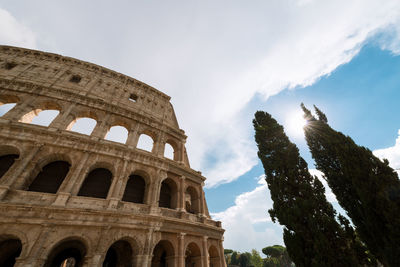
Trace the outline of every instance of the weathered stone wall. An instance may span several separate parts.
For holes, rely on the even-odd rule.
[[[2,247],[17,247],[21,250],[14,266],[47,266],[66,259],[77,261],[77,266],[102,266],[105,261],[111,266],[191,266],[225,266],[222,243],[223,233],[220,222],[210,220],[203,189],[205,177],[190,168],[185,148],[186,135],[179,127],[168,96],[137,80],[93,64],[54,54],[13,47],[0,46],[0,104],[16,103],[14,107],[0,118],[0,169],[4,169],[0,182],[0,263],[9,251],[2,252]],[[144,183],[138,203],[122,201],[128,182],[133,176]],[[97,123],[90,135],[70,131],[77,119],[84,117],[94,119]],[[47,127],[30,123],[35,116],[45,110],[59,110],[58,115]],[[127,130],[128,136],[124,144],[104,139],[112,126],[122,126]],[[139,137],[143,134],[150,136],[154,143],[151,151],[145,151],[137,148]],[[109,171],[110,177],[109,185],[98,177],[88,183],[90,173],[98,170]],[[88,188],[89,195],[98,189],[107,192],[103,197],[82,196],[81,192],[86,183],[94,188]],[[175,149],[173,159],[164,158],[164,148],[167,143]],[[56,190],[50,193],[45,187],[53,182]],[[167,207],[159,207],[160,194],[166,203]],[[57,166],[67,167],[65,176]]]

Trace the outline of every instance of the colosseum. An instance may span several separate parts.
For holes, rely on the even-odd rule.
[[[129,266],[148,267],[175,266],[224,267],[223,234],[221,223],[210,218],[203,189],[205,179],[201,173],[190,168],[185,146],[186,134],[179,128],[169,96],[135,79],[97,65],[60,55],[10,46],[0,46],[0,142],[0,266],[36,267],[97,266]],[[94,122],[92,127],[78,128],[83,122]],[[116,141],[111,136],[118,129],[121,138]],[[41,114],[48,114],[39,120]]]

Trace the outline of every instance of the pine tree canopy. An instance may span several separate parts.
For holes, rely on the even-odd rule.
[[[335,195],[338,201],[352,221],[360,238],[376,258],[385,266],[400,266],[400,181],[397,174],[388,164],[387,160],[382,161],[378,158],[368,149],[358,145],[348,136],[334,130],[328,125],[326,116],[321,110],[315,108],[318,119],[312,116],[310,111],[303,104],[304,117],[309,121],[304,129],[307,143],[318,170],[323,172],[330,188]]]
[[[309,173],[307,163],[299,154],[298,148],[290,142],[282,127],[267,112],[257,111],[253,122],[255,133],[255,139],[258,146],[258,155],[264,167],[267,182],[273,202],[273,207],[269,212],[273,222],[277,221],[284,226],[284,240],[289,256],[298,267],[307,266],[355,266],[368,265],[365,248],[358,240],[348,221],[344,217],[340,218],[342,226],[335,219],[336,214],[331,204],[326,200],[324,187],[320,181]]]

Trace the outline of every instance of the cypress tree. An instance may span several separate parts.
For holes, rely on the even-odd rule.
[[[326,116],[319,109],[315,108],[318,119],[312,116],[310,111],[302,104],[304,115],[309,122],[305,129],[306,140],[317,168],[324,173],[325,178],[340,204],[351,219],[360,238],[366,245],[373,255],[385,266],[400,266],[400,181],[397,174],[388,164],[387,160],[382,161],[378,158],[368,149],[358,145],[348,136],[334,130],[328,125]]]
[[[290,142],[282,127],[267,112],[257,111],[253,122],[255,133],[255,139],[258,146],[258,155],[264,167],[267,182],[273,202],[273,207],[269,212],[273,222],[277,221],[284,226],[283,237],[289,255],[297,267],[308,266],[360,266],[368,263],[365,252],[365,248],[358,242],[354,232],[344,217],[339,218],[345,225],[340,225],[335,219],[336,212],[326,199],[322,183],[315,177],[310,174],[306,162],[299,154],[298,148]]]

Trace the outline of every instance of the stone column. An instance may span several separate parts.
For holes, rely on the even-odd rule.
[[[72,189],[81,173],[85,165],[90,153],[86,152],[85,152],[77,162],[76,166],[72,165],[66,177],[60,186],[59,190],[58,190],[56,199],[55,200],[52,204],[54,206],[65,206],[69,198],[70,198]]]
[[[17,105],[1,117],[4,119],[6,119],[12,121],[18,121],[24,115],[29,112],[33,110],[33,108],[31,105],[33,100],[31,99],[33,98],[28,98],[22,102],[17,104]]]
[[[205,217],[206,216],[205,207],[205,194],[203,189],[204,185],[204,182],[202,182],[200,189],[200,210],[199,214],[200,213],[202,217]]]
[[[219,249],[218,249],[220,261],[220,266],[225,267],[227,267],[225,260],[224,254],[223,243],[223,237],[219,242]]]
[[[15,161],[13,165],[2,178],[3,183],[0,186],[0,200],[2,200],[6,195],[9,189],[15,186],[13,186],[15,182],[21,175],[26,169],[27,166],[41,149],[42,148],[42,144],[34,146],[26,155],[20,155],[18,159]]]
[[[108,209],[116,209],[118,206],[118,204],[121,199],[120,193],[122,189],[122,185],[127,175],[126,172],[127,167],[128,163],[127,159],[124,159],[123,162],[122,168],[120,172],[118,170],[119,163],[117,167],[116,168],[116,173],[111,186],[109,190],[109,193],[107,199],[109,199],[109,202]]]
[[[68,116],[69,116],[72,109],[75,108],[76,104],[72,104],[68,106],[68,108],[64,111],[60,112],[55,119],[51,122],[49,126],[49,130],[63,130],[67,128],[69,121],[68,119],[67,121]]]
[[[180,232],[182,233],[179,233],[177,237],[178,237],[178,254],[177,252],[178,260],[178,267],[185,267],[185,253],[184,242],[184,238],[186,234],[187,233]]]
[[[108,129],[109,131],[110,125],[108,124],[108,120],[110,116],[108,113],[100,122],[99,120],[91,134],[91,137],[96,140],[101,139],[103,139],[107,133]]]
[[[129,131],[128,138],[127,137],[126,145],[128,145],[128,147],[133,149],[137,147],[138,142],[140,135],[139,128],[140,130],[139,124],[135,124]]]
[[[185,176],[181,175],[183,176],[180,176],[179,190],[178,205],[178,211],[185,212],[185,190],[184,192],[185,184]]]
[[[156,141],[155,139],[154,141],[153,150],[152,148],[152,153],[156,154],[158,156],[163,157],[164,155],[165,144],[164,143],[164,134],[162,131],[157,137]]]
[[[203,265],[201,266],[205,267],[209,267],[209,263],[208,246],[208,238],[207,236],[203,236],[202,243],[202,251],[203,251],[202,255],[203,261]]]

